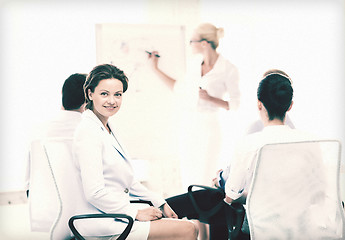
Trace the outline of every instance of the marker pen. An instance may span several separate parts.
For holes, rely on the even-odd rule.
[[[152,53],[153,52],[145,51],[147,53],[151,55]],[[155,57],[160,57],[160,55],[156,54],[155,53]]]

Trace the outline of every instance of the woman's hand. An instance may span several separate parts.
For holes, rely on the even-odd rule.
[[[211,96],[209,95],[207,91],[201,88],[199,90],[199,95],[200,99],[207,100],[211,100]]]
[[[212,185],[210,186],[215,187],[219,188],[220,187],[219,182],[219,178],[218,177],[223,170],[224,169],[221,169],[217,171],[216,176],[216,177],[212,179]]]
[[[210,96],[207,91],[203,89],[200,86],[199,93],[199,98],[210,102],[217,106],[218,107],[224,108],[224,109],[228,110],[230,109],[229,104],[228,102],[221,99]]]
[[[231,204],[234,200],[226,195],[225,200],[226,203]]]
[[[138,212],[136,216],[136,220],[143,221],[151,221],[160,219],[164,216],[163,215],[162,211],[157,208],[153,207],[149,207],[144,209],[138,210]]]
[[[163,212],[164,216],[168,218],[176,218],[177,220],[178,216],[177,215],[166,202],[165,204],[163,204],[160,208]]]
[[[158,61],[159,57],[156,57],[160,55],[159,54],[157,51],[152,51],[154,52],[148,53],[148,57],[152,68],[154,69],[152,70],[157,70],[158,68]]]

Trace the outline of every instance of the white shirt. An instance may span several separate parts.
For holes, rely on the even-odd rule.
[[[42,126],[35,132],[35,136],[31,139],[33,140],[47,138],[56,138],[60,137],[67,138],[72,138],[75,130],[78,124],[80,123],[82,114],[80,112],[67,110],[61,110],[54,118],[46,123]],[[27,163],[25,181],[25,189],[27,190],[29,189],[30,171],[30,150],[27,159]]]
[[[248,135],[240,142],[236,148],[234,158],[234,162],[231,167],[228,179],[225,185],[225,191],[227,196],[234,200],[238,199],[244,192],[248,192],[252,178],[255,165],[257,157],[257,152],[263,145],[273,143],[295,142],[315,139],[315,137],[310,134],[295,129],[291,129],[289,126],[283,125],[279,125],[275,126],[270,126],[266,127],[260,132]]]
[[[175,88],[177,92],[184,95],[182,104],[185,105],[197,106],[198,109],[202,111],[218,111],[219,107],[207,101],[198,98],[199,87],[207,91],[210,96],[228,101],[231,110],[234,110],[238,108],[240,101],[239,78],[238,68],[229,61],[219,54],[218,58],[212,69],[202,77],[201,74],[201,60],[193,61],[187,69],[188,69],[184,80],[177,84]]]
[[[76,111],[65,110],[61,110],[57,116],[46,125],[45,132],[45,137],[52,137],[57,138],[55,137],[71,138],[73,137],[75,129],[80,122],[81,120],[81,113]]]

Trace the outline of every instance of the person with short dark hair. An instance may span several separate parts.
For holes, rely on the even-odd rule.
[[[73,137],[74,132],[81,119],[81,113],[84,112],[85,98],[83,88],[86,78],[86,74],[75,73],[69,76],[64,82],[62,89],[62,104],[61,109],[55,117],[41,126],[39,128],[32,140],[44,138],[64,137],[66,138]],[[29,169],[30,165],[28,164],[27,168],[26,185],[27,191],[29,187]]]
[[[230,170],[231,164],[229,164],[225,170],[221,169],[217,172],[217,176],[212,180],[213,184],[217,187],[220,187],[224,189],[226,180],[227,180]],[[246,134],[251,134],[262,131],[265,127],[261,119],[259,119],[251,123],[246,132]],[[277,69],[269,69],[263,74],[263,78],[264,78],[269,75],[274,74],[279,74],[285,77],[290,80],[291,84],[292,84],[291,78],[290,78],[288,74],[281,70]],[[295,126],[287,113],[284,120],[284,124],[288,126],[293,129],[295,129]]]
[[[257,90],[258,108],[261,120],[264,126],[262,131],[247,135],[239,142],[235,150],[234,158],[232,162],[229,175],[225,185],[225,194],[226,192],[225,202],[229,204],[240,200],[244,201],[250,187],[258,151],[265,144],[296,142],[312,140],[317,139],[313,135],[290,127],[285,124],[286,114],[292,107],[293,103],[293,90],[290,78],[284,74],[277,72],[267,74],[260,82]],[[245,218],[242,228],[244,232],[249,233],[249,229]]]
[[[261,120],[264,126],[264,129],[252,134],[246,135],[237,145],[234,156],[231,161],[231,166],[226,169],[230,171],[228,178],[223,183],[221,187],[218,184],[215,189],[200,190],[196,192],[195,198],[202,209],[210,209],[216,206],[221,201],[225,201],[224,205],[212,218],[212,222],[210,222],[210,239],[224,240],[228,239],[227,218],[233,216],[225,216],[226,208],[230,207],[226,203],[238,202],[242,203],[245,199],[247,191],[249,188],[251,176],[252,177],[256,151],[263,145],[269,143],[297,141],[301,141],[315,139],[312,135],[292,128],[285,124],[286,113],[290,110],[293,104],[293,89],[291,83],[291,79],[280,71],[275,70],[271,72],[266,72],[263,79],[261,80],[257,91],[258,105]],[[186,217],[191,219],[198,218],[198,214],[191,204],[188,194],[182,194],[167,199],[167,201],[179,217]],[[240,233],[243,238],[248,238],[249,230],[246,220],[243,224],[243,231],[247,234]]]
[[[79,123],[81,119],[81,114],[85,109],[85,98],[83,88],[86,78],[86,74],[75,73],[68,77],[65,81],[62,88],[62,105],[61,109],[58,113],[53,119],[49,121],[43,126],[39,137],[73,137],[74,132],[76,127]]]
[[[75,73],[68,77],[64,82],[62,89],[62,104],[61,109],[56,116],[52,119],[40,126],[34,134],[31,141],[48,138],[72,138],[75,130],[81,119],[82,112],[84,112],[85,100],[83,88],[86,78],[86,74]],[[31,153],[29,150],[26,162],[25,183],[24,187],[28,198],[31,195],[30,208],[32,201],[40,201],[48,196],[42,196],[40,192],[32,192],[30,189],[30,175],[33,174],[30,168],[32,167],[30,157]],[[51,215],[45,216],[44,217],[39,209],[31,210],[31,221],[35,221],[36,218],[41,218],[41,221],[47,222],[46,227],[42,227],[40,231],[48,232],[56,217]],[[35,202],[35,206],[39,206],[41,204],[49,204],[46,200],[38,203]],[[32,223],[31,226],[36,225]],[[37,173],[38,171],[32,171]]]
[[[64,110],[67,110],[83,112],[83,108],[81,108],[82,106],[85,102],[85,98],[83,90],[83,86],[85,82],[86,78],[86,74],[83,74],[75,73],[66,79],[63,85],[62,90],[62,105]]]
[[[261,119],[265,127],[262,131],[246,136],[238,145],[236,149],[234,163],[231,168],[228,180],[226,183],[225,187],[227,195],[227,199],[231,202],[241,196],[245,192],[247,192],[252,174],[256,152],[262,145],[269,143],[288,141],[301,138],[305,138],[305,135],[300,133],[298,130],[292,129],[288,126],[284,125],[285,116],[287,111],[291,109],[293,103],[292,99],[293,95],[293,91],[290,80],[285,76],[278,73],[274,73],[266,76],[260,83],[257,91],[258,107]],[[247,162],[243,162],[245,158]]]

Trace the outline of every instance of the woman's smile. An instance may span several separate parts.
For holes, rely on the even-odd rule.
[[[116,106],[103,106],[107,109],[112,110],[118,107]]]

